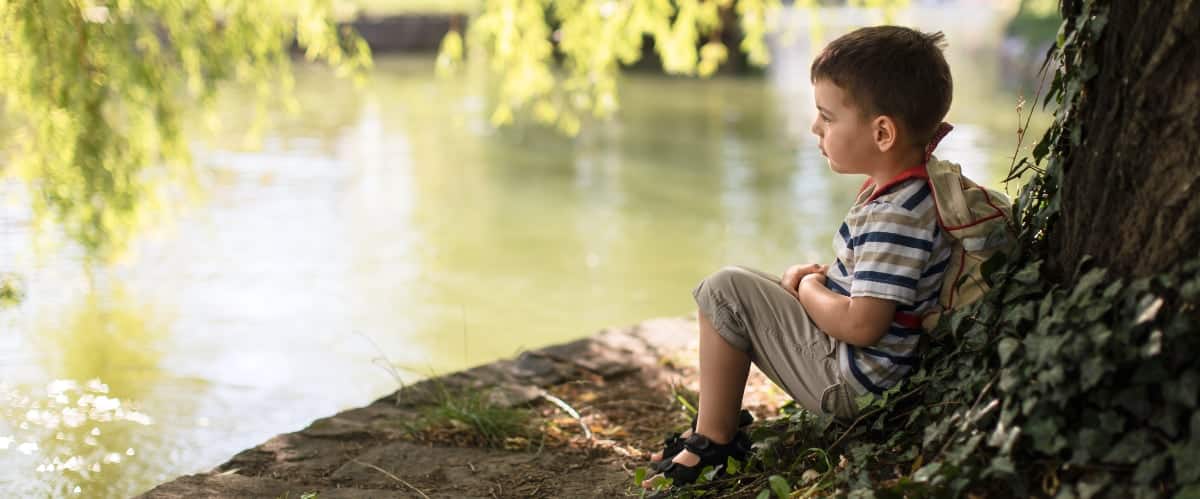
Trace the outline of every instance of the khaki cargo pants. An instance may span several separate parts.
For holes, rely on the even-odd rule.
[[[714,326],[719,335],[735,348],[748,353],[752,362],[770,379],[784,390],[799,404],[810,411],[834,416],[840,419],[851,419],[858,416],[854,390],[841,377],[838,360],[840,342],[820,331],[810,319],[802,305],[783,288],[778,277],[743,267],[726,267],[703,280],[692,292],[701,312]]]

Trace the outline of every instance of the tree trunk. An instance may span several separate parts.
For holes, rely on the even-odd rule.
[[[1047,234],[1051,271],[1069,281],[1080,259],[1088,254],[1120,276],[1133,277],[1165,271],[1170,265],[1200,256],[1200,36],[1200,0],[1094,0],[1098,4],[1108,4],[1108,23],[1096,45],[1085,48],[1101,70],[1086,86],[1076,119],[1082,124],[1081,141],[1065,156],[1061,193],[1061,216]],[[1078,16],[1085,0],[1063,0],[1064,18]]]

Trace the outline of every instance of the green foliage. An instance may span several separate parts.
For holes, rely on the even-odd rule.
[[[578,133],[586,117],[608,118],[618,109],[617,76],[621,67],[634,64],[642,58],[644,39],[652,39],[665,72],[672,75],[711,76],[728,57],[729,48],[720,41],[720,31],[735,28],[725,24],[729,18],[736,18],[743,37],[739,49],[744,51],[752,64],[764,65],[770,61],[765,39],[769,26],[769,13],[780,7],[780,0],[650,0],[631,2],[592,0],[498,0],[485,2],[478,16],[471,21],[467,37],[470,45],[485,54],[498,82],[497,104],[490,120],[496,125],[507,125],[524,114],[571,135]],[[464,54],[461,34],[452,31],[443,42],[438,68],[445,73],[460,63]]]
[[[358,37],[338,30],[330,19],[330,1],[238,0],[0,0],[0,93],[11,132],[5,139],[6,162],[0,166],[0,173],[15,173],[25,179],[31,191],[36,223],[54,222],[91,257],[103,260],[118,255],[134,231],[172,195],[178,195],[190,177],[189,154],[184,134],[186,116],[191,107],[207,108],[222,82],[234,81],[255,86],[258,97],[256,105],[264,110],[275,94],[287,99],[291,86],[289,50],[294,40],[308,59],[326,61],[347,75],[369,65],[369,50]]]
[[[1006,27],[1006,34],[1036,44],[1048,42],[1052,42],[1061,22],[1061,18],[1058,12],[1058,2],[1054,0],[1021,0],[1017,13]]]
[[[18,304],[23,300],[24,294],[21,282],[17,275],[6,273],[0,273],[0,309]]]

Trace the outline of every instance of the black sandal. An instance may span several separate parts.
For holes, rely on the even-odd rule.
[[[670,479],[673,487],[694,483],[705,468],[711,466],[718,470],[718,474],[723,473],[729,457],[744,462],[751,452],[751,442],[744,432],[739,431],[729,443],[718,445],[702,434],[696,433],[684,440],[684,448],[700,457],[700,462],[693,466],[686,466],[672,460],[661,472],[664,477]]]
[[[662,472],[670,465],[672,458],[681,452],[684,448],[685,439],[680,432],[674,432],[667,435],[664,440],[661,460],[650,462],[649,469],[655,472]],[[739,413],[738,427],[739,429],[747,427],[754,422],[754,416],[746,409],[742,409]],[[693,418],[690,427],[694,435],[696,429],[697,419]],[[738,435],[743,435],[740,431]]]

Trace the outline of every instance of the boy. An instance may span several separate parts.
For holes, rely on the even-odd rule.
[[[944,35],[891,26],[858,29],[831,42],[813,61],[811,75],[817,112],[812,128],[831,169],[837,173],[867,175],[865,186],[834,238],[835,260],[829,265],[793,265],[779,278],[744,268],[728,267],[703,280],[693,293],[699,308],[700,342],[700,409],[692,431],[668,442],[651,466],[678,485],[694,481],[703,467],[723,465],[729,456],[742,460],[749,450],[749,439],[737,429],[742,396],[751,361],[807,410],[847,419],[857,416],[856,398],[863,394],[878,394],[900,381],[916,363],[921,313],[936,303],[950,252],[949,242],[942,235],[929,186],[919,175],[937,141],[946,132],[941,122],[951,105],[952,77],[941,51]]]

